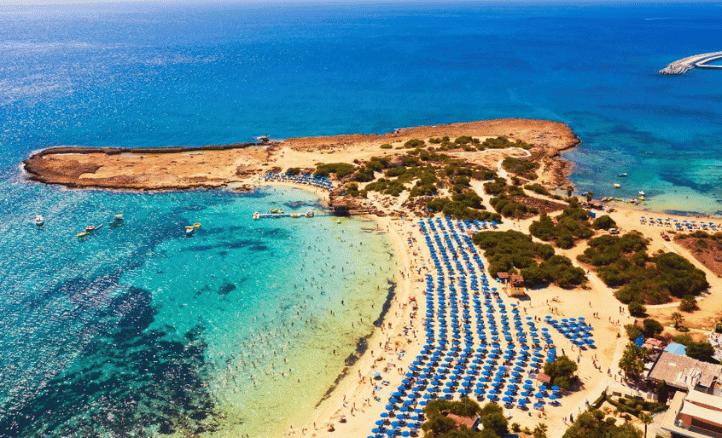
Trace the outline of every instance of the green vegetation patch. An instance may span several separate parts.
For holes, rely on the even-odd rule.
[[[501,407],[493,403],[486,404],[483,408],[475,401],[466,398],[456,401],[449,401],[442,399],[430,401],[424,409],[427,418],[422,426],[425,438],[502,438],[508,433],[508,422]],[[455,422],[446,415],[452,414],[464,417],[472,417],[479,416],[483,431],[470,430],[463,425],[457,431]]]
[[[502,167],[507,171],[529,180],[534,180],[538,178],[536,171],[539,167],[539,163],[530,159],[526,158],[506,157],[502,162]]]
[[[579,207],[571,207],[564,210],[560,215],[553,219],[546,214],[542,214],[539,220],[532,223],[529,229],[532,235],[544,241],[550,241],[560,248],[567,249],[574,247],[577,241],[591,237],[594,233],[589,224],[589,212]]]
[[[591,264],[599,274],[600,278],[610,287],[620,287],[614,294],[623,303],[634,302],[652,304],[661,304],[671,301],[670,296],[681,298],[698,295],[709,287],[705,273],[697,268],[683,257],[673,253],[665,253],[652,257],[646,253],[647,243],[640,235],[631,233],[620,236],[606,235],[590,239],[588,248],[577,257],[580,262]]]
[[[327,177],[331,174],[335,175],[338,180],[353,173],[355,168],[354,165],[346,163],[330,163],[328,164],[322,164],[317,167],[314,173],[315,176],[323,176]]]
[[[605,438],[609,437],[620,438],[643,438],[642,432],[631,423],[621,422],[618,426],[615,419],[605,419],[605,413],[596,409],[583,412],[576,417],[574,423],[567,429],[562,438]]]
[[[550,245],[533,242],[531,236],[512,230],[502,232],[498,231],[486,231],[478,233],[473,237],[474,243],[483,249],[490,264],[489,271],[492,276],[496,276],[498,272],[508,272],[513,273],[520,272],[524,278],[526,287],[539,287],[554,283],[564,288],[571,288],[583,284],[586,280],[584,272],[581,268],[574,267],[568,258],[554,254],[554,249]]]

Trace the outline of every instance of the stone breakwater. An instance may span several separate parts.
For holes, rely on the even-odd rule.
[[[706,64],[717,59],[722,59],[722,51],[720,52],[716,52],[696,55],[681,59],[669,64],[667,67],[659,71],[659,74],[670,75],[682,75],[695,68],[722,69],[722,66],[710,65]]]

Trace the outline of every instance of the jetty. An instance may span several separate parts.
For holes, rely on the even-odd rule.
[[[719,52],[716,52],[696,55],[681,59],[669,64],[668,66],[658,72],[659,74],[668,75],[682,75],[695,68],[708,69],[722,69],[722,65],[712,65],[708,63],[722,58],[722,51]]]

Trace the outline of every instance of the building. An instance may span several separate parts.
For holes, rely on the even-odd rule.
[[[510,276],[511,275],[507,272],[498,272],[497,275],[497,280],[503,284],[507,284],[509,280]]]
[[[664,351],[659,357],[648,374],[647,379],[652,382],[657,383],[663,382],[667,385],[675,389],[686,392],[694,390],[706,393],[711,393],[716,383],[722,383],[722,366],[696,360],[687,356],[679,355]]]
[[[722,397],[690,389],[689,393],[677,392],[672,400],[670,407],[660,427],[660,431],[668,434],[673,438],[683,437],[688,438],[722,438]]]
[[[525,295],[524,282],[524,278],[520,275],[514,274],[510,276],[509,283],[507,287],[507,294],[512,297],[519,297]]]

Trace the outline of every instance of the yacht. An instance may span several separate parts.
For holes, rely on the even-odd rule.
[[[39,227],[43,226],[44,224],[44,217],[41,215],[36,215],[34,221],[35,225]]]

